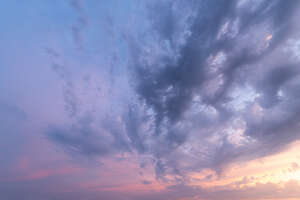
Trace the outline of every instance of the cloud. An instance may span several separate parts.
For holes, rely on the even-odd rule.
[[[148,41],[144,40],[144,36],[127,39],[132,56],[131,66],[133,70],[134,87],[142,105],[146,105],[145,110],[150,113],[153,126],[151,139],[156,145],[151,146],[154,157],[157,158],[156,167],[158,173],[166,173],[168,168],[178,171],[207,167],[217,170],[221,169],[232,162],[257,158],[279,152],[289,144],[299,138],[298,128],[299,110],[299,104],[295,100],[299,84],[299,60],[291,57],[288,43],[290,39],[295,38],[300,29],[296,22],[298,3],[293,1],[261,1],[257,2],[247,1],[240,3],[236,1],[203,1],[196,3],[177,1],[166,1],[152,4],[149,15],[152,26],[148,31]],[[233,144],[228,135],[237,132],[237,126],[241,127],[240,145]],[[207,154],[206,158],[190,161],[190,157],[199,157],[197,151],[203,151]],[[256,113],[250,114],[255,106],[260,110],[260,114]],[[185,162],[192,165],[186,168],[179,167]],[[181,8],[194,11],[181,13]],[[246,88],[253,92],[251,96],[245,92]],[[191,146],[188,150],[182,151],[187,146]],[[162,15],[154,15],[159,11]],[[242,106],[236,102],[243,102]],[[236,125],[232,121],[239,121]]]
[[[51,66],[52,70],[56,73],[63,83],[63,96],[65,105],[65,109],[68,114],[70,117],[74,117],[78,115],[79,109],[79,105],[78,98],[76,95],[74,85],[72,78],[72,74],[68,68],[64,57],[59,53],[55,50],[51,48],[46,48],[45,50],[46,52],[49,56],[51,60]]]
[[[71,153],[94,157],[109,156],[119,153],[135,153],[151,157],[157,179],[179,183],[188,182],[186,174],[208,168],[216,171],[219,175],[233,162],[246,161],[280,152],[289,144],[299,138],[298,130],[299,126],[299,59],[295,56],[296,52],[292,41],[298,41],[297,9],[300,7],[296,1],[229,1],[179,1],[152,1],[143,7],[147,13],[139,19],[144,22],[141,33],[134,27],[124,33],[128,51],[131,57],[126,73],[119,68],[115,68],[113,73],[106,64],[101,72],[112,75],[111,82],[99,75],[99,80],[103,79],[103,88],[109,88],[103,94],[98,108],[86,109],[84,104],[88,104],[79,94],[77,86],[60,55],[52,51],[47,52],[53,57],[53,68],[63,81],[65,86],[63,94],[67,112],[73,121],[64,127],[52,126],[48,132],[49,139],[55,142]],[[72,7],[83,15],[83,8],[79,1],[72,1]],[[84,81],[90,84],[91,76],[85,76]],[[125,56],[119,52],[114,52],[120,59]],[[125,77],[123,81],[118,75]],[[92,94],[91,98],[99,97]]]
[[[80,50],[82,50],[84,46],[83,33],[84,29],[86,29],[88,22],[89,21],[87,16],[85,13],[83,4],[84,4],[82,0],[71,0],[70,2],[70,6],[75,10],[78,15],[78,18],[76,22],[72,27],[73,38],[76,45]]]
[[[2,149],[0,153],[0,192],[3,199],[53,199],[62,200],[73,199],[158,200],[177,199],[221,200],[300,199],[299,179],[299,166],[296,141],[300,139],[300,49],[299,2],[292,0],[242,0],[238,1],[216,0],[188,1],[184,0],[112,1],[100,4],[95,1],[69,0],[67,4],[56,1],[44,3],[33,1],[24,7],[13,2],[7,3],[8,7],[23,8],[17,12],[1,12],[3,19],[11,19],[15,22],[30,18],[30,23],[23,24],[21,29],[14,23],[4,23],[4,29],[11,31],[4,36],[10,46],[2,45],[5,49],[3,74],[1,98],[7,101],[0,101],[0,142]],[[45,63],[50,64],[54,77],[48,69],[41,67]],[[44,49],[48,55],[39,54],[42,46],[52,46]],[[293,143],[293,150],[278,155]],[[28,62],[23,70],[21,61]],[[98,162],[86,164],[85,160]]]
[[[300,197],[299,188],[299,183],[296,181],[290,181],[281,186],[270,183],[262,184],[258,183],[253,186],[248,186],[240,188],[234,188],[230,186],[222,187],[203,188],[198,186],[178,185],[173,185],[162,191],[154,193],[143,194],[135,197],[138,199],[146,200],[155,199],[159,200],[170,199],[188,199],[211,200],[244,200],[267,199],[296,199]]]
[[[146,200],[155,199],[159,200],[172,199],[189,199],[212,200],[245,200],[268,199],[295,199],[299,198],[299,183],[295,181],[291,181],[287,182],[282,186],[270,183],[262,184],[257,184],[254,186],[241,188],[237,189],[228,187],[226,188],[219,188],[217,187],[209,189],[194,186],[180,185],[176,185],[170,186],[166,189],[161,191],[144,192],[140,193],[122,192],[109,191],[93,192],[94,191],[89,192],[83,191],[79,188],[72,188],[62,185],[58,187],[53,187],[50,189],[60,191],[57,193],[49,192],[45,192],[46,181],[35,181],[33,182],[28,182],[26,187],[17,183],[1,185],[1,192],[3,192],[4,197],[13,200],[20,198],[20,192],[22,192],[22,198],[26,200],[33,199],[51,199],[66,200],[72,198],[87,198],[93,200],[100,199],[117,199],[115,200],[127,199],[138,200],[136,199]],[[63,192],[63,189],[70,191],[71,192]],[[47,180],[48,184],[54,180]]]
[[[120,152],[129,152],[130,150],[128,143],[125,142],[123,136],[122,137],[123,131],[117,126],[121,126],[115,120],[115,122],[107,120],[103,122],[101,128],[95,128],[95,123],[94,119],[92,115],[88,115],[79,119],[79,120],[69,127],[65,126],[61,127],[57,126],[53,126],[49,127],[47,134],[48,138],[61,146],[65,150],[75,156],[77,155],[81,155],[84,157],[108,156]]]
[[[152,183],[153,182],[145,180],[141,182],[145,185],[148,185]]]

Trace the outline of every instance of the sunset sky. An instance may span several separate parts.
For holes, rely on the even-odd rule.
[[[300,1],[296,0],[25,0],[2,0],[0,11],[0,200],[253,200],[300,200]]]

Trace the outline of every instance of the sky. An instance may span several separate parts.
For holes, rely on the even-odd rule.
[[[291,0],[44,0],[3,0],[0,9],[0,199],[8,200],[227,200],[300,200],[300,23],[300,1]]]

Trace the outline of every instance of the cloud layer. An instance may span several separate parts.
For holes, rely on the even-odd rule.
[[[51,1],[44,4],[34,0],[29,5],[7,3],[7,10],[12,9],[17,15],[4,12],[2,18],[10,18],[10,23],[3,23],[3,57],[0,70],[0,103],[1,139],[0,144],[6,150],[0,153],[0,161],[6,163],[0,169],[0,192],[6,199],[57,199],[65,200],[73,198],[92,199],[175,199],[182,200],[197,199],[201,200],[236,199],[299,199],[298,160],[287,160],[288,167],[281,167],[284,172],[277,171],[273,174],[229,175],[236,166],[248,166],[286,151],[299,140],[300,116],[300,48],[299,3],[294,0],[245,0],[237,1],[219,0],[187,1],[183,0],[143,1],[134,0],[129,3],[113,1],[102,3],[91,1],[72,0],[67,2]],[[298,155],[294,152],[289,154],[296,159]],[[25,19],[25,25],[20,22]]]

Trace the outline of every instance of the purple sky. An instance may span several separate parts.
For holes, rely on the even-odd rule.
[[[98,0],[4,0],[0,9],[0,183],[0,199],[9,200],[215,200],[300,200],[300,156],[298,152],[300,135],[300,1],[292,0]]]

